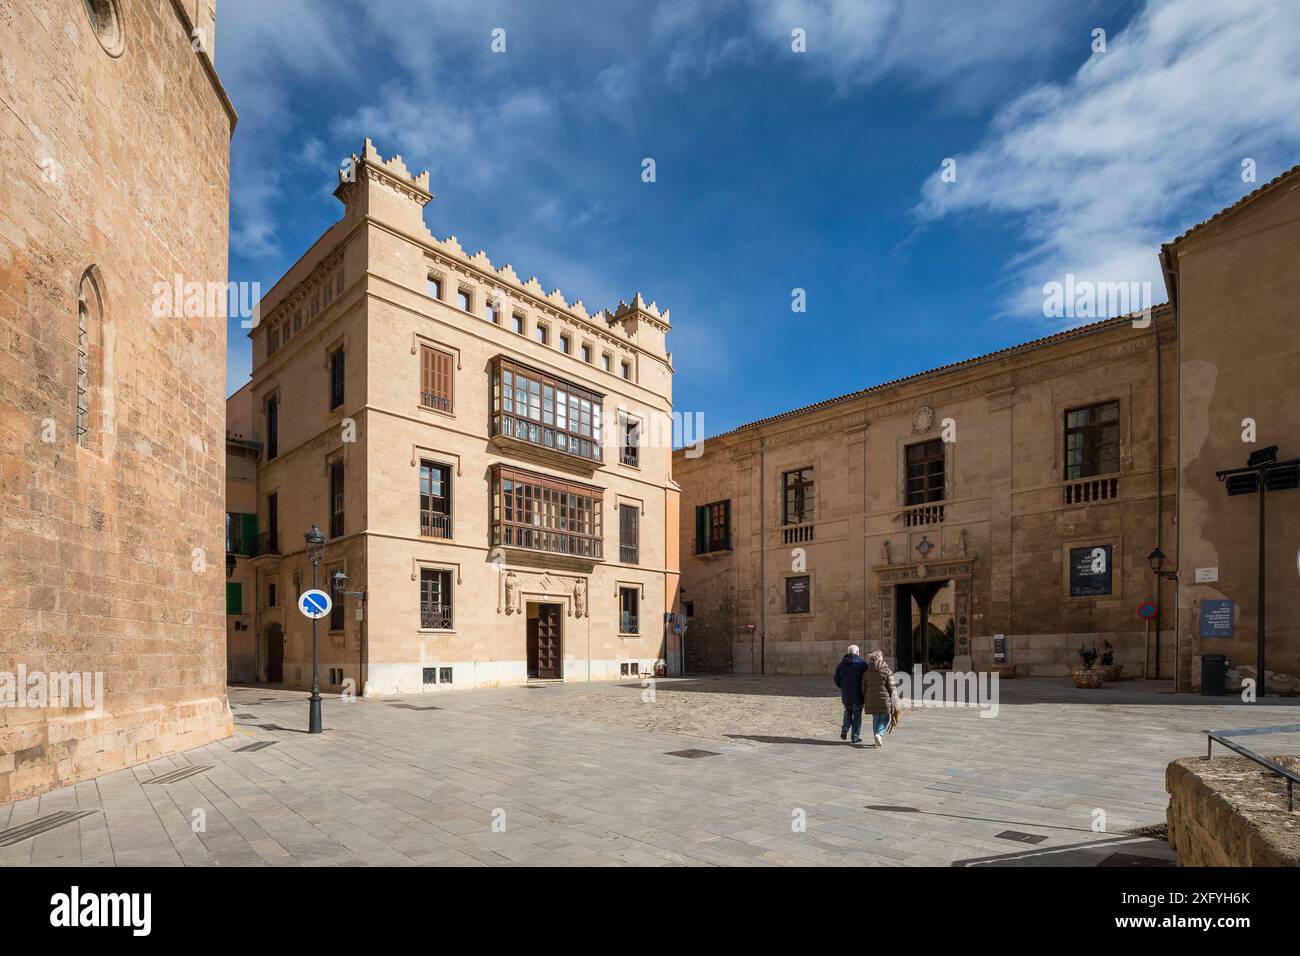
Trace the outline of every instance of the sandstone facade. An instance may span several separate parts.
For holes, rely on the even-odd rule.
[[[20,798],[229,735],[232,726],[224,689],[221,519],[224,477],[222,446],[226,322],[224,314],[159,312],[158,283],[197,282],[217,288],[226,284],[230,138],[236,117],[211,64],[212,0],[0,4],[0,152],[7,173],[0,194],[0,525],[0,674],[102,674],[104,697],[101,708],[0,707],[0,803]]]
[[[1173,593],[1148,570],[1146,555],[1158,541],[1170,542],[1174,508],[1174,329],[1167,308],[1146,318],[1110,320],[755,423],[706,441],[702,457],[675,454],[674,472],[682,488],[683,592],[687,670],[826,674],[850,643],[878,649],[905,671],[916,665],[990,668],[1000,647],[1016,674],[1063,677],[1076,663],[1079,646],[1110,643],[1125,676],[1173,676],[1172,620],[1147,625],[1136,615],[1139,603]],[[1073,476],[1067,464],[1067,427],[1072,411],[1101,408],[1119,448],[1087,475]],[[1098,548],[1109,570],[1085,582],[1071,571]],[[915,504],[917,460],[929,455],[927,500]],[[927,598],[936,624],[922,637],[919,615]],[[728,514],[726,535],[709,530],[722,510]],[[945,629],[952,647],[941,650]]]
[[[341,171],[338,191],[345,213],[266,295],[253,340],[254,365],[250,393],[261,456],[257,471],[259,544],[248,566],[256,578],[255,627],[258,678],[306,688],[311,682],[311,630],[295,599],[313,580],[303,535],[314,523],[329,535],[316,582],[324,589],[340,569],[359,596],[339,595],[335,617],[318,625],[322,682],[328,689],[391,693],[522,683],[532,676],[584,681],[647,673],[675,656],[664,622],[677,579],[677,492],[671,478],[671,442],[659,437],[671,407],[672,364],[665,343],[670,317],[638,296],[612,312],[588,313],[585,308],[462,249],[454,237],[437,240],[423,224],[423,208],[431,199],[427,173],[412,176],[399,156],[385,161],[370,141]],[[633,452],[624,454],[623,421],[641,429]],[[511,400],[531,388],[532,415]],[[598,402],[602,435],[591,434]],[[599,501],[600,525],[592,526],[593,499]]]
[[[1300,458],[1300,405],[1289,399],[1290,379],[1300,354],[1288,311],[1300,292],[1300,170],[1298,166],[1162,248],[1170,304],[1157,308],[1148,328],[1127,319],[1107,321],[767,419],[708,440],[702,458],[676,455],[675,472],[683,488],[682,534],[698,545],[682,559],[687,667],[705,670],[822,671],[852,641],[907,660],[905,589],[923,597],[944,581],[932,611],[953,616],[954,665],[989,667],[1000,645],[1014,673],[1064,676],[1076,663],[1079,646],[1110,642],[1123,675],[1171,678],[1179,690],[1199,690],[1203,654],[1227,655],[1230,688],[1258,673],[1259,500],[1257,495],[1227,496],[1217,471],[1245,465],[1250,454],[1275,444],[1279,461]],[[1300,587],[1296,586],[1295,542],[1300,538],[1300,490],[1267,493],[1266,682],[1270,693],[1294,693],[1300,677]],[[1118,448],[1080,484],[1066,471],[1071,411],[1100,403],[1117,404]],[[908,504],[908,448],[940,436],[947,419],[955,437],[934,463],[944,485],[925,505]],[[1076,594],[1077,561],[1102,545],[1115,574],[1100,593]],[[790,522],[784,500],[786,476],[807,472],[814,518]],[[727,545],[701,552],[701,507],[727,511]],[[1205,637],[1201,619],[1210,600],[1233,602],[1229,634]],[[789,579],[806,581],[810,606],[785,614]],[[1138,605],[1149,600],[1159,608],[1149,626],[1137,618]],[[1157,547],[1168,557],[1157,580],[1147,560]]]
[[[1176,307],[1179,328],[1179,532],[1176,539],[1180,646],[1180,687],[1200,687],[1202,653],[1225,654],[1234,668],[1255,677],[1258,670],[1258,495],[1229,496],[1215,472],[1245,465],[1251,452],[1276,444],[1280,460],[1300,458],[1300,403],[1295,398],[1294,370],[1300,365],[1300,343],[1295,334],[1294,304],[1300,296],[1300,166],[1166,246],[1163,252],[1171,303]],[[1300,542],[1300,489],[1266,493],[1266,668],[1269,693],[1295,693],[1300,673],[1300,581],[1297,577],[1297,546]],[[1231,637],[1201,637],[1201,612],[1204,601],[1232,599],[1236,616]]]

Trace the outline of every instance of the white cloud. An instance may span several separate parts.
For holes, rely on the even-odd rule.
[[[917,212],[926,223],[965,213],[1011,216],[1021,223],[1028,248],[1010,267],[1007,311],[1041,316],[1044,284],[1071,273],[1092,282],[1149,281],[1159,302],[1165,298],[1157,258],[1158,245],[1256,187],[1240,180],[1242,158],[1258,160],[1260,183],[1300,159],[1300,8],[1288,0],[1261,0],[1248,4],[1222,4],[1214,0],[1152,0],[1122,33],[1109,39],[1108,52],[1093,55],[1068,82],[1037,87],[1008,105],[997,115],[983,144],[957,159],[957,182],[942,182],[938,172],[925,183]]]
[[[754,33],[790,54],[792,29],[806,30],[806,53],[799,54],[801,62],[834,84],[841,93],[889,77],[927,89],[940,88],[942,95],[936,106],[965,110],[1002,90],[1024,64],[1045,62],[1068,42],[1071,23],[1079,11],[1038,0],[1006,0],[959,6],[948,0],[751,0]]]

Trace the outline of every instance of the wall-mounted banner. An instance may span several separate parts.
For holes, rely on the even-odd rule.
[[[1207,599],[1201,601],[1199,607],[1199,634],[1201,638],[1216,637],[1233,637],[1235,614],[1235,602],[1230,599]]]
[[[1100,596],[1112,594],[1112,547],[1108,545],[1094,547],[1076,548],[1070,550],[1070,596]]]

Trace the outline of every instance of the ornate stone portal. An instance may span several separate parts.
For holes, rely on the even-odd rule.
[[[954,669],[967,670],[971,668],[970,615],[971,583],[974,571],[974,558],[967,560],[876,567],[872,569],[876,574],[881,626],[881,650],[889,660],[897,664],[897,645],[895,629],[896,598],[897,586],[914,583],[936,583],[950,580],[954,582],[954,616],[955,622]]]

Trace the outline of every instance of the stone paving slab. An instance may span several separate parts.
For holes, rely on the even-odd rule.
[[[839,742],[840,706],[828,678],[742,676],[636,682],[549,685],[545,693],[516,688],[438,693],[438,711],[406,710],[384,701],[326,699],[324,735],[304,734],[308,706],[301,692],[231,687],[237,731],[226,740],[0,808],[0,830],[62,809],[98,812],[0,851],[0,866],[489,866],[1097,865],[1116,851],[1172,861],[1164,841],[1133,837],[1126,830],[1165,822],[1164,768],[1173,758],[1204,753],[1202,730],[1297,722],[1297,702],[1274,698],[1256,704],[1165,693],[1166,685],[1133,681],[1091,692],[1048,678],[1003,682],[997,718],[953,708],[910,711],[882,750]],[[155,776],[192,765],[211,768],[171,785],[145,784]],[[997,836],[1009,830],[1046,837],[1034,846]],[[1280,752],[1300,752],[1300,739],[1270,739]],[[716,753],[696,760],[668,755],[693,748]],[[255,740],[275,743],[263,750],[238,752]],[[1105,833],[1094,829],[1099,812],[1105,814]]]

